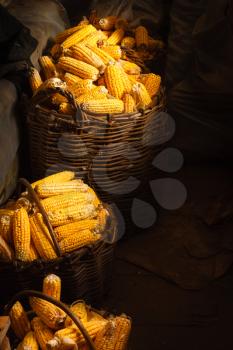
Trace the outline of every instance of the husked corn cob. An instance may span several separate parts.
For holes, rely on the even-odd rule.
[[[55,65],[54,64],[50,58],[49,56],[41,56],[39,59],[39,63],[42,69],[43,73],[45,77],[45,79],[49,79],[53,77],[56,77],[57,74]]]
[[[78,91],[80,89],[85,89],[85,88],[89,90],[90,89],[94,88],[96,86],[93,83],[93,81],[89,79],[82,79],[82,80],[78,82],[73,84],[72,86],[72,90],[74,94],[81,94]],[[77,90],[77,93],[76,91]]]
[[[120,59],[122,55],[122,53],[121,49],[119,45],[111,45],[107,46],[103,46],[102,50],[103,49],[106,52],[112,57],[116,60]]]
[[[51,98],[51,102],[55,105],[60,105],[62,103],[67,103],[68,101],[66,97],[58,93],[56,93],[52,95]]]
[[[84,79],[86,79],[97,80],[99,76],[99,72],[97,68],[96,68],[91,65],[79,60],[75,59],[71,57],[61,57],[59,60],[58,66],[64,70],[64,71],[69,72],[78,76]]]
[[[118,29],[117,28],[107,40],[107,43],[110,45],[116,45],[120,43],[124,36],[124,30],[121,28]]]
[[[59,110],[58,108],[59,113],[65,114],[72,115],[75,113],[75,109],[73,107],[70,103],[64,102],[65,103],[61,103],[59,106]]]
[[[77,316],[81,321],[82,322],[87,322],[87,319],[88,317],[85,302],[80,301],[71,306],[70,309],[76,317]],[[74,323],[70,317],[67,317],[65,323],[65,327],[68,327],[74,325]]]
[[[77,76],[70,73],[66,72],[64,76],[64,79],[68,85],[73,86],[75,84],[80,83],[84,80],[83,79]]]
[[[48,230],[45,224],[44,225],[42,214],[38,213],[30,217],[30,223],[32,239],[35,246],[41,258],[48,259],[55,259],[57,256],[53,246],[53,243]]]
[[[73,205],[73,206],[77,205],[81,203],[87,204],[92,202],[94,198],[93,194],[91,194],[87,192],[69,192],[67,193],[50,197],[43,199],[41,202],[44,208],[47,212],[49,212],[57,210]]]
[[[34,189],[37,185],[51,183],[59,183],[72,180],[75,176],[75,173],[71,171],[63,171],[46,177],[31,184],[31,185]]]
[[[11,216],[7,215],[0,215],[0,235],[7,243],[11,243],[12,241],[12,223]]]
[[[112,30],[114,28],[117,18],[116,16],[108,16],[104,18],[101,18],[99,21],[99,25],[102,30],[107,31]]]
[[[1,260],[5,261],[9,261],[8,262],[13,260],[14,256],[14,252],[13,251],[6,241],[0,236],[0,256]]]
[[[120,62],[124,70],[127,74],[132,74],[130,75],[136,74],[136,75],[140,74],[141,70],[141,68],[136,64],[132,62],[124,60],[120,60]]]
[[[88,102],[86,102],[81,105],[83,110],[95,113],[110,114],[119,114],[123,112],[124,108],[124,102],[119,99],[108,99],[106,100],[91,100]]]
[[[8,216],[13,217],[14,213],[14,210],[12,209],[15,209],[15,202],[11,202],[13,203],[10,203],[10,207],[8,206],[6,208],[0,209],[0,217],[3,216],[7,215]],[[9,201],[8,203],[6,205],[9,205]]]
[[[29,82],[32,92],[35,93],[39,87],[40,87],[43,82],[39,73],[37,69],[35,68],[30,68],[29,73]]]
[[[82,231],[87,229],[91,231],[97,228],[99,223],[98,220],[94,219],[86,219],[84,220],[73,222],[72,223],[57,227],[54,230],[56,237],[58,241],[62,240],[62,239],[74,234],[81,234]]]
[[[125,49],[133,49],[136,43],[135,38],[128,36],[127,36],[123,38],[121,42],[121,47]]]
[[[122,64],[117,63],[117,64],[119,67],[119,74],[120,74],[119,76],[121,79],[123,83],[124,89],[124,93],[131,93],[133,83],[132,85],[132,83],[129,77],[121,65]]]
[[[101,31],[99,30],[90,34],[82,40],[82,44],[88,44],[94,46],[94,45],[98,45],[98,43],[102,41],[107,39],[106,35]]]
[[[135,30],[135,34],[136,44],[137,48],[147,48],[148,46],[149,38],[147,29],[143,26],[138,26]]]
[[[32,206],[28,198],[23,197],[19,197],[21,198],[18,198],[15,204],[15,209],[20,209],[22,206],[28,213],[31,210]]]
[[[108,91],[105,87],[101,86],[97,87],[102,89],[96,90],[98,89],[94,89],[87,93],[85,93],[76,98],[76,100],[79,105],[83,103],[88,102],[92,100],[100,100],[107,99],[107,95]]]
[[[74,58],[85,62],[95,67],[101,71],[103,71],[105,67],[105,65],[101,58],[97,55],[90,49],[85,45],[83,43],[79,43],[79,44],[72,46],[69,52],[69,56],[73,57]]]
[[[136,111],[136,105],[133,97],[129,94],[125,94],[123,97],[124,107],[124,112],[127,113],[132,113]]]
[[[57,339],[61,341],[64,338],[69,338],[74,341],[77,342],[79,338],[79,333],[78,329],[74,326],[72,327],[68,327],[61,329],[56,332],[55,331],[54,338],[52,339]]]
[[[122,316],[118,316],[115,320],[116,324],[116,330],[115,328],[116,337],[116,341],[115,345],[114,350],[125,350],[127,345],[128,340],[131,328],[131,321],[126,317]]]
[[[137,74],[128,74],[126,73],[128,77],[132,84],[134,84],[138,82],[139,80],[140,82],[140,74],[136,75]]]
[[[93,203],[97,208],[101,203],[101,201],[100,200],[93,189],[90,187],[89,186],[87,190],[88,192],[88,193],[92,194],[94,199],[93,200],[92,204]]]
[[[44,322],[38,317],[34,317],[31,323],[35,334],[36,339],[39,344],[39,345],[42,350],[46,350],[46,346],[47,342],[54,338],[52,337],[54,336],[52,330],[46,326]]]
[[[71,223],[72,222],[82,220],[89,218],[93,218],[96,214],[96,209],[94,205],[92,204],[76,204],[78,205],[71,206],[57,210],[56,211],[48,212],[48,216],[52,225],[55,226],[59,226]]]
[[[88,188],[88,184],[87,186],[83,181],[79,179],[58,183],[46,183],[38,185],[35,189],[41,198],[51,197],[52,196],[64,194],[70,192],[78,191],[79,192],[87,192]]]
[[[15,334],[19,339],[23,339],[24,337],[30,330],[31,329],[29,320],[25,311],[23,307],[19,301],[16,301],[16,302],[12,307],[9,314],[12,328]]]
[[[111,55],[110,55],[102,49],[95,46],[92,46],[88,44],[85,45],[90,49],[97,55],[101,58],[105,65],[109,65],[107,64],[112,63],[115,61]]]
[[[30,305],[39,318],[50,328],[53,329],[58,329],[63,327],[65,322],[66,315],[65,314],[61,309],[49,302],[36,297],[30,297],[29,299]]]
[[[81,230],[79,234],[75,233],[75,234],[64,237],[60,242],[60,247],[63,254],[66,253],[71,252],[78,249],[82,247],[93,243],[100,239],[101,235],[93,233],[93,232],[88,229],[84,230]]]
[[[144,76],[141,81],[145,86],[148,92],[151,97],[157,94],[158,91],[160,86],[161,81],[161,77],[158,75],[152,74],[154,73],[150,73],[145,75]]]
[[[69,36],[61,43],[62,48],[66,49],[77,43],[81,42],[84,38],[91,34],[91,33],[96,31],[96,28],[90,24],[89,24],[87,25],[86,25],[82,28]]]
[[[73,93],[76,98],[84,94],[88,94],[92,92],[90,91],[96,86],[89,84],[91,85],[84,87],[86,86],[80,87],[72,87],[72,89]]]
[[[152,101],[150,96],[144,84],[137,82],[139,83],[134,84],[132,88],[132,90],[134,94],[136,102],[139,108],[144,108],[151,104]]]
[[[48,274],[43,280],[43,293],[52,297],[57,300],[60,300],[61,292],[61,281],[60,277],[54,274]]]
[[[37,251],[33,242],[31,241],[29,252],[29,256],[28,261],[30,261],[30,262],[35,260],[39,258],[38,252]]]
[[[39,346],[35,336],[35,333],[33,331],[29,331],[25,336],[20,344],[20,350],[39,350]]]
[[[106,350],[115,349],[116,339],[116,323],[114,319],[112,319],[108,321],[104,328],[100,330],[97,334],[95,338],[94,345],[95,343],[96,350]]]
[[[55,42],[59,44],[63,43],[62,42],[73,34],[81,29],[85,28],[87,24],[81,24],[79,23],[78,25],[67,29],[62,32],[58,33],[55,37]]]
[[[16,258],[23,261],[27,261],[29,257],[30,239],[31,241],[30,232],[30,227],[29,218],[26,210],[23,207],[17,210],[16,210],[12,220],[13,226],[13,238],[15,250]]]
[[[50,55],[53,57],[51,58],[57,59],[62,53],[62,49],[60,45],[61,44],[55,43],[57,44],[54,44],[50,50]]]
[[[110,64],[108,67],[107,65],[104,75],[107,87],[109,94],[119,99],[121,99],[126,91],[125,90],[125,83],[124,81],[125,77],[123,76],[121,67],[117,64]]]

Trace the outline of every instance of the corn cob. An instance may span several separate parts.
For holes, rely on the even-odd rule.
[[[59,110],[58,108],[59,113],[70,115],[73,115],[75,112],[75,110],[73,106],[69,103],[63,102],[65,103],[61,103],[59,106]]]
[[[61,278],[54,274],[48,274],[43,280],[43,293],[52,297],[57,300],[60,300],[61,292]]]
[[[56,76],[57,75],[56,68],[54,64],[50,58],[49,56],[43,56],[39,58],[39,63],[43,72],[45,79],[48,79]]]
[[[54,230],[56,237],[58,241],[61,241],[62,239],[74,234],[81,234],[83,230],[87,230],[87,229],[91,231],[97,228],[98,226],[98,220],[94,219],[88,219],[84,220],[73,222],[69,224],[57,227]]]
[[[30,261],[30,262],[35,260],[39,258],[38,252],[37,251],[33,242],[31,241],[29,252],[29,256],[28,261]]]
[[[55,349],[64,350],[78,350],[78,347],[75,341],[67,337],[64,337],[60,339],[56,337],[47,342],[47,350],[57,350]]]
[[[69,192],[67,193],[50,197],[43,199],[41,202],[45,210],[49,212],[57,210],[62,209],[69,206],[74,206],[82,203],[86,204],[92,202],[94,198],[94,195],[87,192]]]
[[[48,212],[48,216],[52,225],[55,226],[59,226],[67,224],[76,221],[83,220],[89,218],[93,218],[96,214],[96,209],[94,205],[92,204],[81,204],[77,205],[68,207],[58,210],[52,212]]]
[[[92,202],[95,206],[97,208],[101,203],[100,199],[99,199],[94,190],[90,187],[89,186],[87,192],[93,195],[93,199],[94,198]]]
[[[82,88],[91,89],[95,87],[95,85],[94,85],[92,80],[88,79],[81,79],[80,81],[73,84],[71,89],[74,94],[81,94],[77,91]]]
[[[46,183],[36,186],[35,191],[39,194],[40,198],[44,198],[63,194],[70,192],[78,191],[81,192],[87,192],[88,188],[88,184],[87,186],[83,181],[79,179],[58,183]]]
[[[139,80],[140,82],[140,74],[136,75],[138,74],[128,74],[126,73],[128,77],[132,84],[134,84],[138,82]]]
[[[37,185],[51,183],[60,183],[65,181],[69,181],[75,178],[75,173],[71,171],[63,171],[46,177],[31,184],[31,185],[34,189]]]
[[[58,93],[56,93],[51,96],[51,100],[52,104],[57,105],[61,105],[59,104],[64,103],[68,102],[67,98],[64,96]]]
[[[108,16],[104,18],[101,18],[99,21],[99,25],[102,30],[107,31],[112,30],[114,28],[117,18],[116,16]]]
[[[35,333],[31,331],[27,333],[20,344],[20,350],[39,350],[39,346],[36,339],[35,334]]]
[[[124,36],[124,30],[121,28],[118,29],[117,28],[107,40],[107,44],[112,45],[116,45],[120,43]]]
[[[29,218],[27,212],[24,208],[19,208],[21,209],[16,210],[13,218],[12,224],[13,222],[13,238],[16,256],[16,258],[23,261],[27,261],[29,257],[30,239],[30,227]]]
[[[73,34],[81,29],[85,28],[88,25],[86,24],[80,24],[80,22],[77,26],[73,27],[67,29],[62,32],[58,33],[55,37],[55,43],[61,44],[64,41]]]
[[[58,60],[59,55],[60,57],[62,53],[62,49],[60,45],[61,44],[56,43],[58,44],[54,44],[50,50],[50,54],[52,58],[56,60],[57,58]]]
[[[37,315],[49,328],[54,329],[58,329],[63,327],[65,322],[66,315],[65,314],[61,309],[47,301],[39,298],[34,297],[30,297],[29,300],[30,305],[33,310]]]
[[[140,26],[135,29],[135,34],[136,44],[137,48],[148,48],[148,42],[149,40],[148,33],[147,29],[143,26]]]
[[[78,234],[76,233],[63,238],[60,242],[60,247],[63,254],[66,253],[71,252],[85,246],[93,243],[100,239],[101,236],[92,232],[88,229],[87,230],[83,230]]]
[[[84,79],[86,79],[97,80],[99,76],[99,72],[98,69],[86,63],[79,60],[77,60],[71,57],[61,57],[59,60],[58,66],[64,70],[64,71],[69,72],[78,76]]]
[[[116,60],[120,59],[122,55],[122,53],[121,49],[119,45],[112,45],[108,46],[103,46],[102,50],[103,49],[106,52],[112,57]]]
[[[107,39],[106,35],[101,31],[99,30],[97,31],[92,33],[86,37],[85,37],[83,41],[82,39],[82,44],[88,44],[93,46],[97,45],[102,42],[102,41]]]
[[[121,99],[126,91],[125,90],[125,85],[124,78],[122,74],[122,70],[120,66],[117,64],[110,64],[108,67],[107,65],[104,75],[107,87],[109,94],[119,99]]]
[[[70,73],[65,73],[64,75],[64,79],[68,85],[72,86],[77,83],[79,83],[83,81],[83,79],[77,76]]]
[[[111,55],[110,55],[106,52],[100,48],[96,47],[97,46],[92,46],[88,44],[85,45],[90,49],[97,55],[101,58],[105,65],[109,65],[107,64],[112,63],[115,61],[112,57]]]
[[[102,71],[102,73],[105,68],[105,66],[101,58],[97,55],[90,49],[85,45],[83,43],[79,43],[79,44],[72,46],[70,50],[69,51],[69,56],[71,56],[71,57],[85,62],[95,67],[101,71]]]
[[[15,334],[19,339],[23,339],[26,334],[30,331],[30,323],[26,313],[23,307],[19,301],[17,301],[12,307],[9,314],[12,328]]]
[[[124,112],[127,113],[132,113],[136,111],[136,105],[133,97],[129,94],[125,94],[123,97],[124,107]]]
[[[43,221],[42,214],[38,213],[30,217],[30,223],[32,239],[35,246],[41,258],[48,259],[55,259],[57,256],[53,247],[53,243],[48,230],[46,226]]]
[[[129,24],[127,20],[122,18],[118,18],[115,24],[115,29],[119,29],[122,28],[125,32],[128,28],[128,26]]]
[[[22,197],[21,197],[16,201],[15,205],[15,209],[19,209],[23,207],[28,213],[31,210],[32,206],[28,198]]]
[[[101,208],[98,213],[98,216],[97,217],[100,231],[103,232],[106,226],[108,219],[110,215],[108,210],[105,208]]]
[[[6,261],[8,262],[13,260],[14,256],[14,253],[12,249],[11,248],[4,239],[0,236],[0,256],[1,260]]]
[[[145,108],[150,105],[152,101],[150,96],[144,84],[137,82],[139,83],[134,84],[132,88],[132,90],[134,94],[136,103],[137,103],[138,108]]]
[[[119,114],[123,112],[124,108],[124,102],[119,99],[108,99],[106,100],[92,100],[88,102],[83,103],[81,106],[83,110],[95,113],[108,114]]]
[[[123,38],[121,42],[121,47],[125,49],[133,49],[136,43],[135,38],[127,36]]]
[[[122,80],[124,88],[124,93],[131,93],[132,87],[132,83],[129,77],[125,71],[124,70],[122,66],[118,63],[117,64],[119,68],[119,78]]]
[[[0,218],[0,235],[7,243],[11,243],[12,241],[12,223],[11,216],[7,215],[1,215]]]
[[[80,301],[71,306],[70,309],[76,317],[77,316],[81,321],[82,322],[87,322],[87,313],[86,306],[85,302]],[[70,317],[67,317],[65,323],[65,327],[68,327],[74,325],[74,323]]]
[[[131,328],[131,321],[127,318],[123,316],[119,316],[115,318],[116,323],[116,327],[115,331],[116,335],[116,341],[115,345],[114,350],[125,350],[127,346],[129,336]]]
[[[7,207],[3,209],[0,209],[0,217],[3,216],[7,215],[8,216],[13,217],[14,213],[14,210],[12,209],[15,209],[15,202],[9,203],[11,202],[9,202],[5,205],[7,205]],[[9,205],[10,204],[10,207]]]
[[[39,73],[37,69],[35,68],[30,68],[29,73],[29,82],[32,92],[35,93],[39,87],[40,87],[43,82]]]
[[[65,41],[63,41],[61,45],[63,49],[67,49],[75,44],[76,44],[80,42],[86,37],[92,33],[96,31],[96,28],[90,24],[86,25],[84,27],[77,31],[72,34],[65,39]]]
[[[145,86],[148,92],[151,97],[157,94],[158,91],[160,86],[161,81],[161,77],[158,75],[152,74],[154,73],[150,73],[145,75],[144,76],[141,81]]]
[[[137,75],[141,73],[141,68],[136,64],[132,62],[124,60],[120,60],[120,62],[124,70],[127,74],[129,74],[133,75],[133,74]]]
[[[101,86],[97,87],[102,89],[96,90],[98,89],[93,89],[93,90],[87,93],[85,93],[76,98],[76,101],[79,105],[83,103],[88,102],[92,100],[102,100],[107,99],[107,95],[108,91],[104,86]]]
[[[39,317],[34,317],[31,323],[35,334],[36,339],[39,344],[39,345],[42,350],[46,350],[46,345],[49,340],[53,339],[53,333],[44,323]]]
[[[95,338],[94,345],[95,343],[96,350],[110,350],[115,349],[116,339],[116,323],[114,319],[112,319],[108,321],[104,328],[101,329],[97,334]]]

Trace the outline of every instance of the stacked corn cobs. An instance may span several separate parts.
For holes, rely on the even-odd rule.
[[[30,83],[33,94],[51,86],[59,86],[72,93],[81,109],[88,112],[117,114],[126,113],[133,113],[150,108],[156,104],[161,81],[161,76],[148,72],[145,64],[146,60],[151,59],[155,56],[157,51],[163,47],[163,43],[159,40],[152,39],[149,35],[147,28],[140,26],[132,30],[126,20],[112,16],[104,18],[84,19],[74,27],[70,28],[59,34],[55,38],[55,43],[48,56],[42,56],[39,60],[41,68],[40,74],[36,69],[32,68],[30,72]],[[75,113],[75,109],[68,99],[61,94],[56,93],[49,99],[49,107],[55,109],[61,113],[71,115]]]
[[[108,219],[109,213],[103,206],[93,190],[81,180],[74,178],[75,174],[70,171],[64,171],[47,177],[32,184],[40,199],[52,226],[62,253],[64,254],[93,243],[100,239],[104,231]],[[4,209],[0,209],[0,256],[3,261],[11,261],[15,259],[22,261],[32,261],[39,258],[48,259],[55,259],[57,256],[49,231],[36,205],[29,196],[28,192],[24,192],[18,200],[9,202]]]
[[[11,325],[16,337],[20,342],[16,350],[61,350],[84,350],[88,349],[84,338],[79,330],[72,320],[59,308],[48,302],[36,297],[30,297],[29,302],[32,309],[36,315],[30,322],[26,313],[19,301],[14,304],[10,311]],[[126,348],[131,327],[131,323],[130,319],[123,315],[115,317],[116,316],[105,317],[88,307],[82,300],[73,304],[70,308],[74,315],[80,319],[87,332],[94,342],[96,350],[102,350],[106,349],[113,350],[125,350]],[[57,276],[52,274],[45,277],[43,284],[43,293],[52,297],[57,300],[60,300],[61,290],[61,279]]]

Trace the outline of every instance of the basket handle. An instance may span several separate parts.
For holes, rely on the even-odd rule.
[[[24,178],[21,178],[18,180],[20,184],[24,185],[27,189],[30,195],[33,199],[38,207],[41,213],[46,224],[52,239],[56,253],[57,253],[58,257],[62,257],[62,253],[57,240],[52,226],[50,222],[47,214],[39,198],[29,182]]]
[[[91,338],[82,323],[78,316],[74,315],[68,307],[63,303],[41,292],[33,290],[24,290],[14,295],[13,297],[5,307],[4,312],[7,316],[9,313],[11,308],[17,300],[21,298],[26,296],[29,297],[37,297],[47,301],[53,304],[63,310],[72,320],[78,328],[82,334],[86,341],[88,345],[90,350],[96,350],[96,348]]]

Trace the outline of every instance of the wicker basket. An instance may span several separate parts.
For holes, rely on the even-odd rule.
[[[38,259],[31,262],[24,262],[20,261],[6,262],[2,261],[0,265],[0,281],[1,285],[0,294],[1,305],[5,304],[9,298],[19,291],[26,289],[36,289],[41,290],[43,278],[49,273],[54,273],[61,277],[63,282],[62,299],[68,303],[79,298],[83,298],[89,303],[95,305],[100,303],[103,297],[110,289],[114,254],[115,238],[117,234],[117,225],[115,217],[111,209],[107,206],[110,213],[110,218],[104,233],[104,239],[98,241],[91,245],[79,249],[73,252],[62,255],[56,237],[50,224],[47,215],[40,202],[36,194],[30,185],[25,179],[20,179],[21,183],[25,185],[36,203],[44,218],[44,220],[48,227],[58,258],[51,260]]]
[[[89,184],[96,190],[102,200],[111,201],[115,198],[132,192],[135,186],[135,177],[142,177],[152,157],[150,143],[142,141],[145,135],[150,135],[150,130],[153,125],[155,137],[157,129],[159,134],[163,133],[165,127],[162,113],[164,106],[164,94],[162,88],[157,97],[157,104],[152,108],[143,112],[115,115],[100,115],[92,113],[87,113],[79,109],[70,95],[66,95],[78,110],[75,116],[65,115],[42,106],[42,99],[48,98],[53,92],[58,92],[64,95],[64,91],[57,89],[52,89],[42,94],[43,98],[36,96],[31,101],[27,119],[30,143],[30,154],[33,179],[37,179],[58,171],[65,169],[74,171],[78,177],[87,179]]]

